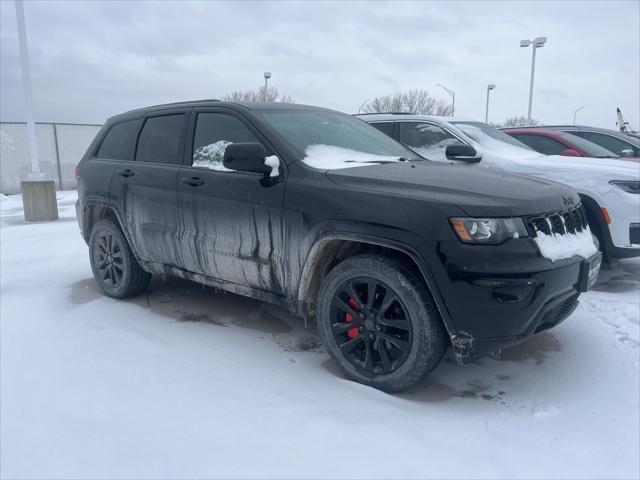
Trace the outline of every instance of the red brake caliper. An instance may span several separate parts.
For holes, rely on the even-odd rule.
[[[357,337],[360,333],[358,328],[352,328],[347,331],[347,333],[348,337],[353,338]],[[355,311],[359,310],[359,307],[357,303],[353,298],[349,298],[348,302],[349,306],[355,310]],[[351,322],[354,320],[352,315],[348,313],[347,313],[345,317],[346,322]]]

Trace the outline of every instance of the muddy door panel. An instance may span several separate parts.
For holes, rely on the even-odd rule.
[[[129,162],[118,167],[114,173],[111,189],[114,201],[118,206],[135,251],[141,259],[173,265],[179,265],[177,196],[176,183],[179,167],[170,165],[153,165]]]
[[[227,281],[275,292],[282,293],[282,249],[284,232],[282,202],[283,196],[283,183],[265,187],[260,184],[260,176],[248,173],[215,171],[185,166],[179,176],[179,193],[183,228],[181,232],[182,257],[188,270],[200,273]]]

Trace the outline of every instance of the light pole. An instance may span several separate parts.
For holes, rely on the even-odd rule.
[[[32,179],[41,178],[45,177],[40,173],[39,164],[39,157],[37,145],[36,132],[33,107],[33,102],[30,70],[24,13],[23,0],[16,0],[15,3],[18,31],[18,35],[23,87],[26,111],[26,119],[31,165],[31,172],[28,177]]]
[[[532,100],[533,89],[535,68],[535,64],[536,52],[537,48],[543,47],[547,41],[547,37],[538,37],[533,40],[521,40],[520,47],[529,47],[531,44],[533,48],[532,57],[531,76],[530,83],[529,100],[528,109],[528,120],[531,120]]]
[[[15,0],[18,38],[26,114],[27,131],[31,164],[31,172],[26,179],[21,181],[21,188],[24,218],[28,222],[51,221],[58,219],[58,212],[54,181],[46,178],[40,171],[35,122],[33,110],[33,100],[31,83],[23,0]]]
[[[455,92],[449,89],[443,85],[442,84],[438,84],[435,86],[438,86],[444,89],[452,98],[452,107],[451,116],[454,116],[455,104]]]
[[[576,109],[574,112],[573,124],[575,125],[576,123],[576,116],[579,111],[589,106],[590,105],[586,104]]]
[[[494,84],[489,84],[488,86],[487,84],[486,104],[485,119],[485,123],[488,123],[489,103],[489,99],[490,93],[491,90],[495,89],[496,85]]]
[[[268,99],[268,79],[271,78],[271,72],[264,72],[265,86],[264,101],[266,102]]]

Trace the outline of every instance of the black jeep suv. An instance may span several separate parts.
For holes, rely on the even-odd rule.
[[[598,254],[588,261],[578,256],[552,261],[542,256],[535,240],[535,222],[549,223],[555,235],[572,235],[587,228],[577,194],[566,186],[528,177],[477,170],[472,171],[428,161],[357,118],[327,109],[288,104],[238,104],[211,100],[164,105],[131,111],[108,120],[77,167],[79,199],[76,212],[96,280],[107,295],[119,298],[140,294],[148,285],[151,273],[175,275],[283,306],[299,317],[314,318],[326,347],[345,374],[358,381],[391,392],[411,386],[439,364],[448,345],[461,361],[496,351],[559,323],[575,309],[579,293],[588,289],[598,274]]]

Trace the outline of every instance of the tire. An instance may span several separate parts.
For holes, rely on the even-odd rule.
[[[395,392],[411,387],[421,380],[441,362],[448,344],[443,323],[423,282],[399,261],[379,255],[360,255],[345,260],[336,266],[325,278],[318,294],[316,317],[321,337],[329,353],[346,376],[359,382],[387,392]]]
[[[89,248],[90,262],[95,280],[106,295],[115,298],[128,298],[142,293],[148,286],[152,276],[143,270],[138,263],[120,227],[110,220],[104,219],[97,222],[91,230],[89,241]]]

